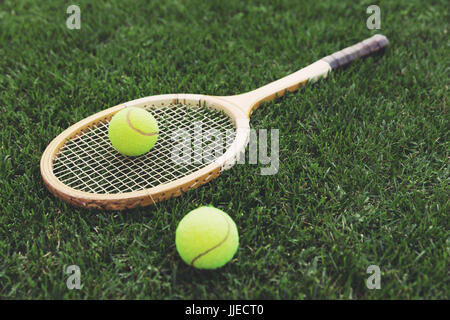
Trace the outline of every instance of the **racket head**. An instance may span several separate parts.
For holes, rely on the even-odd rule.
[[[198,187],[219,176],[221,172],[232,167],[241,153],[245,150],[249,137],[249,118],[242,110],[224,97],[219,97],[191,94],[168,94],[141,98],[112,107],[88,117],[71,126],[55,138],[47,147],[42,156],[40,164],[41,174],[46,187],[57,197],[75,206],[111,210],[120,210],[150,205],[182,194]],[[107,136],[108,124],[113,115],[127,107],[138,107],[146,109],[154,115],[159,122],[160,132],[156,144],[151,151],[139,157],[127,157],[120,154],[113,148]],[[188,167],[176,162],[172,163],[168,153],[175,145],[168,140],[177,128],[192,130],[194,114],[205,121],[205,129],[232,132],[226,139],[222,154],[213,159],[192,165]]]

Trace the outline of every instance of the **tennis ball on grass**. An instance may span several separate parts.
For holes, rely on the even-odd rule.
[[[132,156],[139,156],[149,151],[154,145],[158,137],[158,125],[156,120],[152,115],[152,114],[141,108],[135,107],[127,107],[116,113],[112,118],[109,124],[108,132],[109,138],[114,148],[123,155]]]
[[[215,269],[221,267],[231,260],[237,250],[239,241],[238,232],[236,225],[232,219],[224,212],[216,208],[203,206],[188,213],[180,222],[177,228],[175,241],[177,250],[183,260],[190,265],[200,269]]]

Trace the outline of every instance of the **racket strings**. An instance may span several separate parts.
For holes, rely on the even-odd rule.
[[[64,184],[74,189],[86,192],[100,194],[112,194],[132,192],[150,188],[177,180],[206,166],[227,150],[235,138],[235,130],[233,122],[227,115],[220,111],[204,107],[180,105],[175,105],[162,108],[148,109],[158,121],[159,129],[159,137],[154,147],[147,153],[138,157],[129,157],[119,154],[110,143],[108,136],[108,129],[109,121],[101,122],[71,139],[61,148],[54,159],[53,168],[54,175]],[[201,130],[200,140],[196,134],[195,130]],[[224,139],[217,139],[218,135]],[[176,154],[178,159],[173,159]]]

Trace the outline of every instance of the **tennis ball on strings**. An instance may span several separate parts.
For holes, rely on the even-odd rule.
[[[152,114],[141,108],[135,107],[127,107],[116,113],[112,118],[109,124],[108,133],[109,138],[114,148],[121,154],[129,156],[139,156],[149,151],[153,147],[157,140],[158,136],[158,125],[156,120],[152,115]]]
[[[180,222],[177,228],[175,241],[177,250],[183,260],[188,264],[199,269],[215,269],[223,266],[232,259],[238,248],[239,240],[238,231],[235,223],[226,213],[216,208],[203,206],[188,213]]]

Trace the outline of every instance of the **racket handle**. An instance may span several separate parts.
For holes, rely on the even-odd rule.
[[[333,70],[346,65],[355,60],[382,50],[388,46],[388,39],[384,36],[380,34],[377,34],[369,38],[354,45],[341,50],[334,53],[333,54],[323,58],[322,60],[328,63]]]

